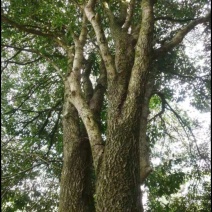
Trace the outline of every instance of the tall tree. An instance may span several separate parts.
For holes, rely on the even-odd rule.
[[[36,161],[43,160],[50,164],[52,155],[56,155],[52,161],[58,165],[58,157],[63,146],[63,164],[60,182],[59,212],[88,211],[143,211],[141,200],[140,187],[152,170],[149,159],[150,150],[147,134],[148,125],[154,119],[164,113],[166,107],[172,111],[180,122],[184,123],[178,114],[167,102],[173,98],[173,90],[168,87],[168,82],[175,77],[192,82],[200,88],[200,94],[195,93],[197,101],[202,92],[205,96],[204,101],[196,104],[205,108],[207,103],[209,83],[207,69],[203,71],[204,76],[190,64],[184,53],[184,46],[182,42],[186,35],[199,25],[210,31],[210,20],[211,14],[208,8],[209,2],[204,0],[200,1],[162,1],[146,0],[138,1],[134,0],[128,1],[64,1],[60,0],[48,1],[9,1],[5,0],[1,2],[2,38],[2,65],[4,96],[3,94],[4,112],[3,124],[6,136],[14,136],[13,141],[23,140],[21,148],[29,148]],[[149,119],[150,99],[154,96],[160,98],[162,109],[157,115]],[[33,170],[25,160],[25,170]],[[43,164],[37,161],[37,166]]]

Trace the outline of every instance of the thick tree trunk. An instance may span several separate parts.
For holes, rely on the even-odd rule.
[[[153,38],[158,41],[162,38],[154,29],[154,25],[157,18],[154,14],[154,5],[157,0],[128,1],[128,6],[126,1],[120,1],[120,11],[113,11],[113,1],[104,1],[88,0],[77,6],[76,29],[70,28],[70,22],[64,22],[65,34],[63,30],[59,33],[59,27],[52,27],[43,23],[41,28],[24,25],[13,20],[9,13],[3,11],[2,21],[20,32],[44,37],[48,39],[50,43],[55,42],[51,52],[49,46],[44,52],[34,44],[35,38],[31,39],[34,43],[28,48],[8,45],[4,46],[18,51],[4,63],[14,63],[13,59],[23,50],[43,58],[53,66],[65,84],[65,99],[63,115],[63,135],[64,161],[61,179],[59,212],[89,212],[95,211],[100,212],[121,211],[143,211],[140,197],[140,186],[151,171],[149,160],[149,149],[146,137],[149,99],[151,95],[152,84],[147,84],[150,70],[154,60],[162,56],[175,47],[182,41],[186,34],[199,24],[207,22],[211,19],[211,12],[204,17],[197,18],[177,31],[174,35],[158,48],[153,46]],[[101,127],[101,116],[102,108],[105,92],[107,92],[107,126],[106,139],[103,139]],[[91,56],[91,64],[84,58],[92,51],[100,53],[102,62],[99,72],[99,76],[94,89],[89,76],[97,74],[98,70],[99,56],[94,61]],[[64,76],[63,67],[63,61],[57,65],[54,55],[58,50],[62,57],[66,57],[63,51],[67,52],[68,66],[68,75]],[[104,6],[106,12],[102,17],[108,16],[108,20],[101,20],[102,6]],[[96,40],[90,39],[94,30]],[[136,6],[141,3],[140,13]],[[136,29],[133,25],[138,25],[138,34]],[[93,29],[88,25],[87,21],[89,21]],[[30,43],[30,39],[23,42]],[[96,73],[91,72],[94,67]],[[137,15],[133,18],[134,11]],[[97,44],[98,48],[92,49]],[[70,2],[71,7],[75,5]],[[90,40],[87,42],[88,34]],[[91,66],[93,62],[95,67]],[[94,196],[96,200],[94,205]],[[82,15],[78,16],[81,11]],[[76,34],[80,31],[79,36]],[[40,39],[38,43],[42,43]]]
[[[93,194],[94,190],[92,183],[93,180],[91,175],[92,171],[92,160],[90,146],[88,138],[84,137],[84,139],[80,133],[79,118],[76,109],[69,102],[65,102],[64,107],[63,128],[64,138],[63,142],[64,154],[64,159],[61,179],[59,212],[82,212],[95,211],[94,208]]]
[[[100,212],[107,211],[140,211],[139,200],[139,194],[140,190],[139,185],[139,166],[138,135],[138,123],[135,118],[133,121],[125,119],[121,120],[117,118],[110,118],[110,122],[108,124],[107,136],[107,140],[104,153],[103,161],[101,167],[97,184],[96,196],[97,200],[96,207],[96,211]]]
[[[142,137],[146,134],[146,121],[140,121],[140,116],[142,111],[143,103],[142,98],[144,97],[146,84],[152,59],[152,48],[153,20],[152,1],[142,1],[142,23],[136,47],[129,47],[128,42],[133,43],[126,34],[115,33],[116,49],[115,59],[110,55],[108,47],[105,42],[105,37],[98,18],[95,14],[94,9],[95,1],[90,0],[85,8],[85,12],[95,31],[102,58],[104,62],[107,73],[107,100],[108,104],[106,142],[105,146],[104,144],[99,126],[93,111],[85,100],[80,83],[80,72],[83,55],[83,44],[82,39],[84,34],[82,30],[79,40],[75,40],[75,57],[72,70],[68,77],[68,81],[70,86],[70,100],[77,110],[84,124],[89,136],[96,176],[96,187],[95,196],[96,200],[95,211],[99,212],[116,211],[133,211],[142,212],[140,191],[141,175],[139,160],[143,157],[141,149],[139,151],[139,136]],[[62,179],[64,183],[63,187],[69,187],[74,186],[73,191],[77,192],[77,197],[70,188],[64,188],[61,192],[61,200],[65,202],[63,210],[75,211],[75,205],[78,201],[78,211],[87,210],[81,205],[85,204],[85,200],[80,199],[84,185],[81,181],[84,176],[83,167],[84,157],[80,155],[81,151],[75,151],[78,153],[80,158],[70,158],[75,155],[71,150],[65,156],[66,149],[64,149],[64,156],[70,159],[70,168],[72,164],[75,170],[76,163],[76,159],[79,161],[77,166],[82,170],[75,173],[72,182],[66,175],[66,170],[63,170]],[[110,18],[112,26],[113,32],[121,31],[114,24],[113,18]],[[68,191],[74,202],[68,205],[68,198],[65,196]],[[75,143],[76,150],[79,148],[78,136]],[[142,134],[139,134],[142,127]],[[142,138],[140,141],[145,142]]]

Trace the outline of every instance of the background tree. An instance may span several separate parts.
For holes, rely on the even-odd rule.
[[[194,106],[202,110],[208,109],[210,93],[210,68],[208,63],[200,67],[195,67],[185,53],[185,46],[182,42],[186,35],[200,25],[204,30],[206,53],[209,45],[208,34],[210,30],[210,10],[208,1],[155,1],[151,0],[131,1],[30,1],[9,1],[4,0],[1,4],[2,16],[2,112],[3,186],[2,190],[3,206],[7,211],[16,209],[54,211],[58,193],[51,190],[51,184],[60,182],[60,192],[59,211],[142,211],[140,185],[146,182],[153,196],[159,194],[150,188],[155,184],[153,176],[162,172],[167,180],[174,179],[175,185],[166,184],[162,192],[169,194],[176,192],[184,181],[186,174],[179,171],[166,176],[172,166],[164,164],[162,168],[158,167],[149,180],[145,181],[152,170],[149,158],[151,150],[163,136],[171,142],[175,136],[168,132],[174,128],[176,132],[181,127],[187,137],[195,142],[190,121],[172,106],[170,102],[179,101],[189,96]],[[40,180],[44,176],[48,189],[41,192],[41,188],[33,186],[33,182]],[[196,144],[195,149],[200,156],[201,152]],[[167,111],[171,111],[171,118],[166,117]],[[162,110],[157,111],[159,104]],[[157,182],[162,185],[159,177]]]

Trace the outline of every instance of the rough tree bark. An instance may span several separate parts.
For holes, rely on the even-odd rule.
[[[75,211],[94,211],[94,202],[93,197],[94,193],[94,188],[92,182],[92,160],[90,146],[88,139],[85,134],[80,128],[79,123],[79,117],[77,112],[73,105],[72,106],[65,96],[65,100],[63,113],[65,114],[63,120],[63,143],[64,155],[63,168],[61,178],[61,188],[60,192],[62,201],[60,201],[59,210],[60,211],[74,212]]]
[[[74,45],[70,46],[61,38],[48,33],[19,24],[7,17],[7,13],[2,15],[2,22],[20,31],[44,37],[50,39],[66,51],[68,59],[68,76],[63,76],[56,64],[51,63],[63,80],[65,89],[63,112],[63,142],[64,158],[61,182],[59,212],[116,211],[143,211],[140,199],[140,186],[152,171],[149,162],[149,150],[146,138],[147,122],[149,112],[148,107],[153,88],[154,74],[154,61],[178,45],[183,39],[196,25],[209,21],[211,13],[201,18],[195,19],[178,31],[169,42],[165,42],[161,47],[153,50],[154,16],[154,0],[142,0],[140,9],[142,14],[139,26],[135,27],[131,26],[132,19],[136,1],[132,0],[127,4],[121,1],[120,15],[115,17],[110,8],[109,1],[103,2],[105,12],[109,21],[109,26],[115,49],[114,56],[110,51],[99,13],[94,10],[98,2],[94,0],[88,0],[86,4],[79,8],[83,15],[80,36],[73,35]],[[95,88],[92,87],[90,77],[92,61],[84,58],[83,52],[86,42],[88,25],[93,27],[95,34],[99,53],[101,57],[100,75]],[[103,139],[101,131],[101,112],[105,95],[107,103],[107,121],[106,138]],[[48,61],[52,61],[38,51],[39,50],[27,49],[27,51],[38,54]]]
[[[111,33],[114,40],[116,49],[114,58],[111,56],[101,24],[100,15],[95,13],[94,9],[96,2],[95,0],[89,0],[84,9],[86,17],[91,24],[95,32],[106,75],[107,81],[103,87],[107,84],[107,100],[108,104],[107,115],[107,123],[106,142],[102,141],[100,130],[100,122],[96,121],[101,117],[94,114],[102,109],[96,105],[104,100],[100,98],[105,92],[106,88],[100,91],[100,95],[96,97],[90,85],[89,78],[89,72],[85,71],[83,76],[85,93],[84,98],[81,92],[79,71],[83,62],[83,47],[86,35],[82,28],[81,34],[79,38],[75,38],[75,58],[72,69],[68,78],[69,82],[70,102],[74,105],[86,128],[90,143],[95,173],[95,209],[92,211],[143,211],[141,200],[140,186],[152,171],[149,160],[149,149],[146,137],[147,123],[149,112],[148,107],[150,98],[152,93],[154,77],[152,65],[155,59],[180,43],[185,35],[196,25],[203,20],[195,21],[177,33],[173,40],[156,50],[153,50],[153,36],[154,18],[153,11],[154,1],[150,0],[143,0],[141,4],[142,15],[141,24],[139,27],[139,33],[129,35],[128,31],[132,14],[133,7],[135,2],[131,1],[128,14],[124,5],[118,21],[110,10],[107,2],[104,2],[105,11],[108,16]],[[61,197],[60,202],[64,202],[63,192],[65,193],[63,186],[67,185],[65,182],[61,184]],[[69,210],[70,209],[60,207],[60,212]],[[86,208],[79,208],[78,206],[77,211],[86,211]],[[86,199],[81,198],[82,204],[86,205]],[[92,100],[98,103],[92,106]],[[152,72],[151,79],[149,77],[149,72]],[[68,154],[63,157],[70,157]]]
[[[96,177],[96,211],[141,211],[140,198],[140,190],[139,185],[144,179],[141,180],[139,165],[139,136],[143,138],[146,133],[146,125],[140,129],[140,123],[147,125],[139,119],[142,113],[142,105],[147,105],[148,101],[142,102],[145,92],[145,88],[152,58],[153,16],[153,3],[150,1],[142,1],[142,19],[139,38],[136,46],[133,38],[128,35],[126,29],[122,30],[120,25],[117,24],[113,15],[108,9],[107,4],[104,5],[110,21],[111,30],[116,46],[115,61],[113,60],[105,41],[105,36],[101,27],[99,17],[95,15],[94,11],[95,1],[89,1],[85,8],[85,14],[92,25],[96,34],[101,56],[104,62],[107,75],[107,83],[108,115],[107,124],[106,143],[105,146],[101,138],[99,127],[94,116],[94,111],[89,107],[87,94],[87,100],[82,96],[80,85],[80,69],[83,62],[83,47],[86,37],[85,16],[80,37],[75,39],[75,56],[70,74],[67,79],[67,99],[73,104],[82,120],[87,131],[91,147]],[[67,196],[64,187],[70,177],[65,173],[69,173],[68,166],[64,163],[63,173],[61,183],[61,198],[60,202],[64,202],[60,204],[60,211],[65,211],[65,198]],[[64,161],[69,160],[71,153],[67,153],[66,143],[64,143]],[[86,210],[78,208],[78,212]],[[95,95],[89,92],[91,98]],[[74,173],[72,180],[76,181]],[[138,133],[142,130],[142,136]],[[72,191],[70,184],[69,191]],[[77,198],[76,194],[71,194]],[[104,147],[104,155],[102,150]],[[80,142],[75,142],[79,145]],[[66,114],[64,117],[66,121]],[[80,199],[86,204],[84,200]]]

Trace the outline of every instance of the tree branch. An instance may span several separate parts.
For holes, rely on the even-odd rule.
[[[140,119],[139,139],[139,155],[140,161],[139,159],[140,167],[140,183],[143,184],[145,180],[148,176],[153,170],[150,164],[150,146],[147,135],[147,129],[149,110],[149,103],[153,87],[154,87],[154,80],[153,78],[148,80],[147,89],[146,89],[142,103],[142,107]]]
[[[93,113],[89,106],[83,97],[81,87],[80,81],[81,75],[80,71],[84,62],[83,52],[83,48],[85,44],[87,33],[85,29],[86,20],[84,16],[83,26],[79,38],[75,37],[74,36],[75,48],[75,53],[73,63],[73,67],[70,73],[70,74],[65,82],[65,88],[68,89],[69,93],[67,97],[71,104],[73,104],[82,120],[84,124],[87,131],[91,147],[93,157],[94,165],[96,172],[98,169],[100,160],[99,160],[102,155],[103,151],[103,141],[99,127],[96,121]],[[90,4],[93,1],[89,1]]]
[[[92,98],[91,97],[89,105],[91,109],[98,118],[100,118],[100,114],[104,99],[104,94],[106,90],[107,84],[107,79],[106,70],[104,64],[104,63],[101,59],[100,70],[100,75],[98,79],[97,80],[97,84],[94,90],[94,92]]]
[[[211,16],[211,12],[206,15],[206,16],[192,21],[186,26],[179,30],[172,39],[172,40],[166,43],[162,46],[154,51],[154,56],[155,58],[159,57],[163,55],[175,47],[180,43],[181,43],[185,36],[199,24],[204,23],[210,21]]]
[[[38,52],[38,54],[45,58],[54,68],[56,71],[59,77],[64,81],[65,81],[65,79],[62,73],[62,71],[54,62],[44,55],[42,53]]]
[[[74,105],[78,112],[85,126],[86,130],[87,131],[91,147],[94,163],[95,170],[97,171],[99,167],[99,160],[102,155],[103,151],[103,141],[99,127],[91,110],[88,105],[83,98],[79,92],[74,92],[74,94],[72,90],[71,98],[70,96],[69,101]]]
[[[166,105],[168,106],[169,110],[173,112],[176,117],[183,128],[184,132],[185,132],[189,140],[189,136],[188,136],[186,131],[185,128],[186,127],[189,131],[193,138],[196,146],[197,151],[200,157],[204,159],[202,156],[201,152],[200,151],[195,137],[190,127],[190,126],[187,125],[181,117],[169,104],[166,100],[163,93],[159,92],[155,92],[151,95],[157,94],[161,99],[162,103],[162,107],[161,111],[148,121],[149,122],[159,116],[165,112]]]
[[[15,28],[19,29],[21,31],[26,32],[40,36],[46,37],[50,38],[49,37],[53,38],[54,36],[54,34],[52,33],[45,33],[39,30],[34,29],[30,28],[26,28],[28,27],[23,25],[17,23],[17,22],[10,20],[9,18],[2,14],[1,17],[2,22],[6,23],[10,25]]]
[[[27,172],[32,170],[34,168],[38,166],[42,165],[42,163],[37,163],[39,164],[36,164],[32,166],[31,167],[17,173],[17,174],[10,176],[2,176],[2,179],[5,180],[13,178],[19,175]]]
[[[100,49],[102,58],[103,58],[108,75],[108,77],[109,79],[114,78],[115,74],[116,76],[116,71],[114,62],[109,50],[107,42],[105,37],[104,32],[101,26],[98,13],[95,15],[94,11],[94,7],[96,3],[96,1],[94,0],[89,0],[87,4],[84,9],[86,15],[88,19],[91,23],[95,32],[97,38],[97,42]]]
[[[172,22],[180,22],[178,23],[184,22],[193,21],[197,19],[191,18],[179,19],[175,19],[170,16],[159,16],[161,17],[157,17],[153,20],[157,21],[160,20],[166,20]]]
[[[125,1],[120,1],[120,14],[117,20],[118,24],[121,26],[124,24],[127,16],[127,11],[129,2]]]
[[[24,111],[40,113],[45,112],[49,112],[47,111],[55,109],[58,106],[61,101],[61,100],[56,103],[56,105],[51,108],[49,108],[45,110],[40,111],[24,110],[20,109],[23,105],[35,92],[39,87],[43,86],[43,88],[47,87],[52,82],[48,79],[43,80],[45,81],[40,81],[36,84],[35,84],[31,87],[29,86],[25,89],[29,92],[26,93],[26,95],[16,96],[16,98],[20,98],[20,99],[24,98],[24,99],[20,104],[20,105],[15,108],[11,109],[11,110],[4,113],[3,115],[7,115],[12,114],[9,116],[11,116],[16,112],[19,110]],[[51,82],[48,82],[49,81]]]
[[[62,47],[66,50],[68,49],[67,45],[58,37],[56,36],[58,35],[52,32],[48,33],[43,32],[40,30],[33,29],[35,28],[33,25],[33,28],[28,28],[27,25],[22,25],[14,21],[9,19],[9,18],[2,14],[1,17],[2,22],[9,24],[13,27],[18,29],[19,30],[23,32],[25,32],[36,35],[48,38],[52,38],[58,45]],[[38,26],[37,28],[39,28]]]
[[[40,57],[32,61],[25,62],[13,61],[9,60],[3,61],[2,62],[8,63],[9,64],[10,63],[11,64],[24,65],[22,66],[27,65],[28,65],[36,62],[40,60],[42,58]]]
[[[18,50],[23,51],[34,53],[38,54],[37,53],[37,51],[33,49],[26,49],[27,46],[20,47],[12,45],[7,45],[3,44],[0,46],[10,48]]]
[[[128,30],[129,26],[130,26],[133,15],[133,13],[135,5],[135,0],[131,0],[128,7],[127,11],[127,15],[125,21],[125,22],[122,28],[126,30]]]
[[[8,63],[6,63],[3,67],[2,63],[1,61],[1,76],[2,74],[7,67],[8,65]]]
[[[89,103],[89,102],[93,95],[93,88],[90,78],[91,71],[92,65],[92,59],[89,57],[87,61],[85,63],[85,67],[84,71],[82,75],[82,81],[83,87],[85,98],[87,103]]]
[[[18,50],[13,56],[9,58],[5,61],[1,61],[3,62],[6,62],[11,60],[21,53],[21,50]]]
[[[172,74],[179,77],[180,78],[189,78],[190,80],[194,80],[198,79],[204,82],[207,82],[208,78],[210,77],[209,74],[202,76],[194,76],[181,74],[170,70],[168,71],[163,71],[163,73],[168,74]]]
[[[141,26],[138,39],[135,50],[135,55],[136,55],[133,66],[129,83],[128,90],[128,94],[126,99],[126,103],[132,105],[132,99],[136,99],[140,94],[141,96],[141,92],[144,91],[144,86],[146,82],[146,78],[148,75],[151,63],[152,57],[153,29],[154,25],[153,6],[153,1],[151,0],[142,0],[141,7],[142,11],[142,15]],[[132,108],[135,106],[131,107]]]
[[[111,31],[111,34],[112,32],[114,38],[116,39],[118,33],[121,29],[121,27],[117,24],[117,20],[116,18],[110,9],[108,4],[107,2],[103,2],[104,8],[109,19],[109,23]]]
[[[64,81],[65,79],[63,75],[62,74],[62,70],[48,57],[46,55],[35,49],[27,49],[23,47],[19,47],[8,45],[2,45],[3,47],[7,47],[15,49],[22,51],[24,51],[34,53],[41,56],[42,57],[48,61],[46,62],[48,62],[53,66],[57,73],[60,78]],[[26,64],[22,64],[22,65],[26,65],[27,63]],[[19,63],[17,62],[16,62],[17,64]]]
[[[57,119],[53,128],[49,136],[50,141],[49,144],[48,150],[46,154],[48,156],[52,146],[55,140],[55,135],[58,129],[59,125],[59,123],[61,115],[62,110],[60,110],[58,114]]]
[[[39,138],[45,128],[49,121],[49,119],[52,113],[52,110],[49,110],[47,115],[46,119],[40,128],[38,132],[38,133]]]
[[[181,124],[186,134],[186,130],[184,129],[186,126],[192,136],[194,140],[197,150],[198,153],[201,158],[201,154],[198,146],[197,143],[196,139],[190,127],[190,126],[187,125],[179,114],[169,105],[167,101],[165,102],[168,107],[174,114],[178,120]]]

